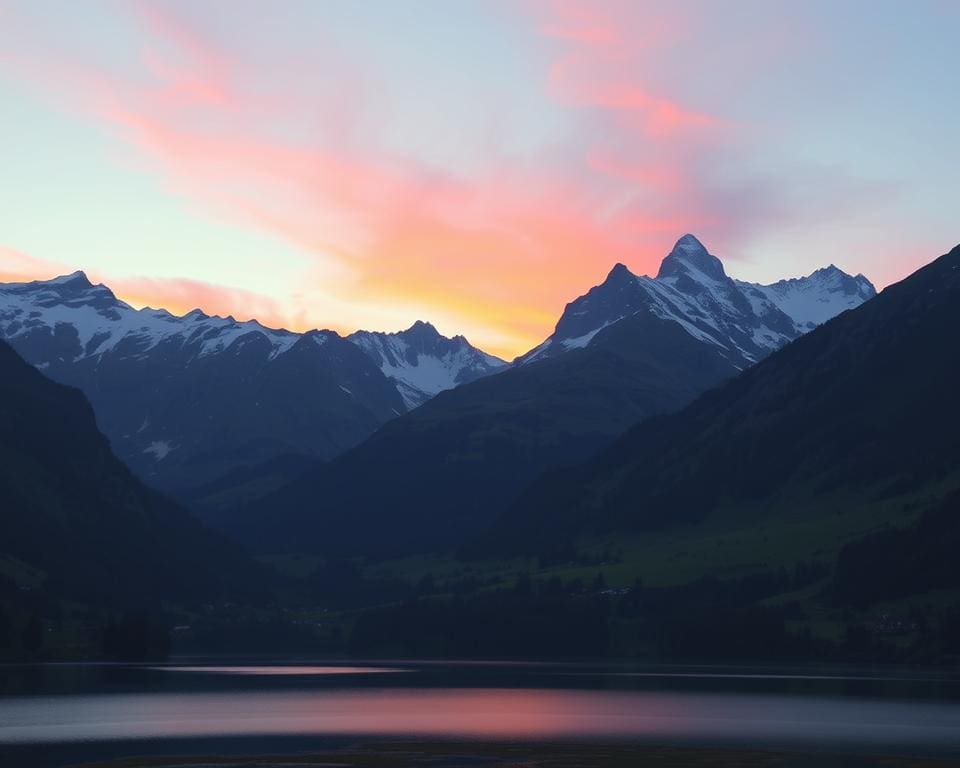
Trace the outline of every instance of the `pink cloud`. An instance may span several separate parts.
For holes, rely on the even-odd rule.
[[[616,260],[650,273],[678,234],[694,230],[722,249],[740,241],[761,216],[781,217],[783,199],[768,182],[731,189],[716,178],[715,170],[744,139],[744,128],[675,90],[655,65],[658,55],[688,33],[690,20],[684,13],[632,2],[530,2],[522,18],[552,53],[552,63],[543,73],[543,89],[579,128],[560,146],[548,146],[520,161],[491,147],[481,169],[465,173],[444,172],[414,156],[400,157],[363,138],[359,126],[367,99],[377,96],[365,66],[317,39],[321,66],[305,66],[304,53],[290,53],[300,71],[335,72],[336,88],[319,89],[311,82],[265,77],[245,55],[155,4],[136,4],[141,47],[137,68],[125,72],[45,49],[41,41],[13,63],[68,109],[81,109],[125,140],[174,191],[233,224],[270,232],[332,267],[340,279],[333,288],[342,301],[372,306],[401,305],[444,314],[482,341],[486,332],[495,352],[508,355],[524,351],[545,337],[566,301],[601,277]],[[190,280],[157,281],[141,278],[118,286],[123,293],[185,311],[195,305],[220,314],[255,313],[268,323],[290,323],[290,312],[278,301]],[[297,316],[294,325],[336,325],[337,319]],[[276,125],[310,128],[293,135],[279,135]]]
[[[113,277],[97,274],[93,279],[102,281],[110,287],[118,297],[137,307],[162,307],[175,314],[184,314],[199,307],[208,315],[233,316],[240,321],[257,320],[267,327],[278,328],[297,326],[297,320],[274,298],[251,291],[185,278],[158,278],[138,276],[128,277]],[[307,330],[302,326],[295,330]]]
[[[40,279],[49,279],[73,271],[65,265],[39,258],[5,245],[0,245],[0,282],[21,282]]]
[[[713,116],[686,108],[668,99],[653,95],[640,87],[629,83],[579,81],[561,68],[556,68],[552,79],[555,91],[560,99],[575,106],[583,106],[618,111],[637,116],[639,120],[634,123],[643,133],[653,137],[667,137],[678,131],[717,128],[721,126],[721,122]]]
[[[395,158],[357,141],[348,131],[338,132],[333,143],[280,140],[263,127],[274,113],[279,123],[301,106],[259,93],[240,53],[223,50],[179,19],[140,3],[139,18],[145,32],[140,74],[93,68],[81,61],[45,57],[20,64],[58,98],[67,98],[119,133],[165,176],[172,189],[235,223],[264,229],[323,259],[339,260],[346,280],[338,287],[345,301],[405,303],[461,317],[465,326],[493,328],[506,342],[494,351],[513,355],[540,341],[571,294],[595,281],[618,259],[651,269],[672,237],[696,224],[699,215],[683,202],[610,206],[625,190],[673,196],[684,190],[688,170],[671,159],[683,155],[673,144],[699,141],[717,122],[711,117],[648,92],[641,83],[596,79],[593,65],[571,66],[572,57],[555,65],[544,85],[565,106],[598,113],[622,146],[568,146],[558,167],[549,156],[522,164],[493,154],[486,169],[465,177],[427,168],[414,158]],[[152,285],[147,293],[183,310],[189,295],[208,311],[229,312],[228,302],[240,297],[184,283],[181,290]],[[645,157],[617,156],[637,131],[658,143]],[[564,35],[567,44],[591,48],[601,41],[596,33]],[[323,113],[349,114],[362,106],[338,100],[335,104],[317,104]],[[283,317],[278,306],[268,306],[265,317]],[[338,77],[350,77],[349,61],[338,69]],[[614,29],[616,19],[607,19],[596,28]],[[658,164],[641,171],[654,154]],[[352,118],[336,118],[349,127]]]
[[[195,308],[202,308],[205,313],[225,316],[232,315],[241,321],[255,319],[267,326],[275,328],[287,327],[298,330],[306,330],[310,327],[302,316],[294,312],[272,297],[255,292],[187,278],[161,278],[141,276],[119,276],[90,270],[87,277],[94,283],[103,282],[121,299],[137,307],[162,307],[175,314],[184,314]],[[35,256],[8,246],[0,245],[0,282],[21,282],[50,279],[77,271],[78,265],[67,265]]]

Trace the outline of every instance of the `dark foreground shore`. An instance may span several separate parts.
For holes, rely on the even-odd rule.
[[[453,768],[467,767],[496,768],[572,768],[654,766],[661,768],[924,768],[943,768],[960,765],[959,761],[905,757],[875,757],[851,755],[811,754],[700,748],[677,748],[629,745],[592,744],[586,745],[490,744],[395,742],[356,745],[310,754],[228,756],[196,755],[136,757],[73,764],[73,768]]]

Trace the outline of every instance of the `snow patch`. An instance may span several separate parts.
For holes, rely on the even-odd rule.
[[[589,332],[578,337],[562,339],[559,344],[565,349],[574,349],[586,347],[593,338],[602,330],[613,323],[606,323]]]
[[[163,460],[173,449],[171,442],[164,440],[151,442],[143,451],[144,454],[152,454],[157,461]]]

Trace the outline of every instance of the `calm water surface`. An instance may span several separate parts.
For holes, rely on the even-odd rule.
[[[16,756],[22,764],[55,765],[66,754],[116,754],[118,742],[134,753],[169,750],[172,743],[205,740],[221,751],[248,749],[259,740],[296,739],[298,744],[320,744],[351,737],[481,740],[610,740],[677,745],[744,746],[780,749],[960,757],[960,680],[953,676],[913,671],[732,669],[687,667],[659,669],[542,664],[374,664],[194,663],[158,666],[62,665],[0,667],[0,755]]]

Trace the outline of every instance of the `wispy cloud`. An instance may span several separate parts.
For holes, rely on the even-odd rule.
[[[23,252],[17,249],[0,244],[0,282],[21,282],[40,279],[48,279],[74,271],[64,265],[42,259]]]
[[[600,278],[614,261],[624,261],[638,271],[652,272],[675,236],[693,230],[721,250],[739,247],[763,227],[835,214],[831,201],[843,193],[847,209],[871,201],[877,192],[828,174],[821,197],[812,201],[781,179],[731,169],[760,129],[722,111],[663,69],[662,57],[701,32],[689,11],[676,5],[614,2],[530,2],[511,7],[511,22],[525,29],[526,43],[545,52],[539,77],[542,103],[530,107],[561,112],[568,130],[521,155],[491,143],[469,168],[438,166],[434,159],[391,147],[389,122],[370,129],[370,105],[380,97],[377,68],[343,49],[332,32],[317,27],[311,47],[274,48],[265,58],[171,5],[140,2],[116,19],[135,43],[136,56],[118,65],[85,52],[47,44],[36,24],[23,20],[15,35],[34,39],[6,57],[6,65],[36,83],[63,109],[86,114],[135,150],[137,161],[205,215],[274,235],[311,257],[313,266],[288,296],[252,297],[194,281],[130,283],[126,293],[181,308],[197,303],[209,311],[235,314],[252,304],[263,317],[304,326],[373,324],[372,318],[427,316],[504,355],[517,354],[541,340],[570,296]],[[258,14],[239,4],[232,15],[239,26],[256,26]],[[322,315],[344,305],[350,307],[350,317]],[[328,296],[330,301],[310,306],[311,296]]]
[[[256,320],[267,327],[276,328],[288,327],[297,323],[282,304],[274,298],[246,290],[184,278],[122,277],[101,276],[96,274],[90,278],[105,281],[118,297],[136,307],[161,307],[175,314],[183,315],[198,307],[210,315],[233,316],[239,321]]]

